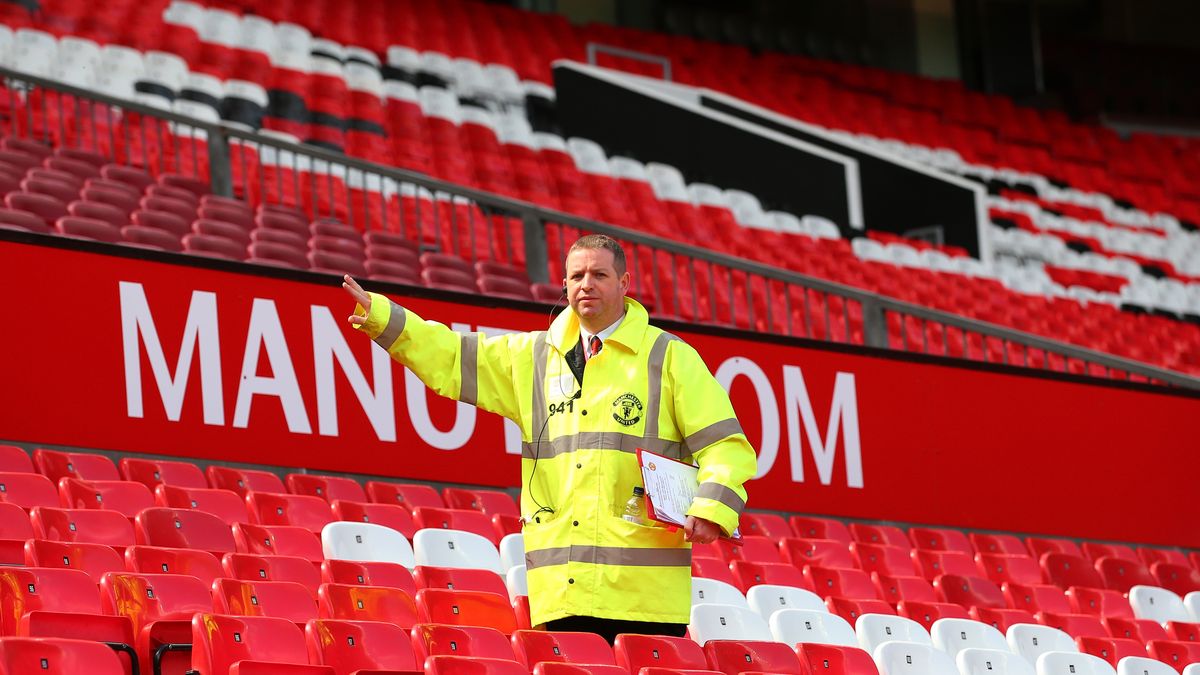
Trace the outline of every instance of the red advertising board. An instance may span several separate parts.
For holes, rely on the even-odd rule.
[[[250,272],[256,268],[148,253],[107,253],[94,246],[51,246],[0,240],[0,392],[0,439],[483,485],[517,485],[519,440],[503,419],[436,396],[344,321],[353,307],[333,276]],[[1193,498],[1200,473],[1200,453],[1190,421],[1200,418],[1200,398],[1185,393],[965,366],[948,360],[916,359],[865,349],[830,349],[814,343],[724,331],[673,330],[694,346],[728,389],[744,428],[759,453],[760,477],[748,486],[752,508],[1124,541],[1200,546],[1200,507]],[[538,330],[547,327],[547,313],[461,296],[390,292],[393,298],[425,317],[465,330]]]

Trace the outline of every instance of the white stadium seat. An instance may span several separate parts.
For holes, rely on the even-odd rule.
[[[1192,619],[1182,599],[1177,595],[1169,590],[1153,586],[1137,585],[1130,589],[1128,597],[1136,617],[1140,619],[1148,619],[1164,624],[1169,621],[1190,622]]]
[[[692,606],[689,625],[689,633],[692,639],[702,646],[709,640],[750,640],[771,641],[772,634],[767,622],[757,613],[744,606],[738,606],[715,604],[701,604]]]
[[[783,609],[775,612],[768,618],[768,624],[775,640],[791,645],[802,643],[814,643],[858,647],[857,637],[854,630],[846,620],[839,616],[825,611],[798,609]]]
[[[415,567],[416,563],[413,548],[405,537],[396,530],[376,524],[345,521],[338,521],[327,524],[322,530],[321,537],[323,555],[327,559],[332,559],[397,563],[409,568]]]
[[[1062,630],[1042,625],[1021,623],[1010,626],[1007,632],[1006,637],[1010,650],[1020,655],[1032,664],[1036,664],[1038,658],[1043,653],[1055,651],[1077,652],[1078,648],[1072,638]]]
[[[739,589],[725,582],[712,579],[692,577],[692,605],[707,604],[722,604],[740,607],[749,608],[746,598]]]
[[[992,625],[978,621],[964,619],[944,618],[934,622],[930,630],[930,634],[933,646],[955,658],[960,651],[970,648],[1007,651],[1009,647],[1004,635]]]
[[[783,609],[803,609],[824,612],[828,610],[820,597],[808,590],[790,586],[760,584],[750,588],[746,594],[746,600],[751,609],[755,610],[765,619],[769,619],[772,614]]]
[[[1115,671],[1111,664],[1099,657],[1086,653],[1063,651],[1050,651],[1040,655],[1036,663],[1037,675],[1116,675]]]
[[[856,636],[861,647],[866,651],[873,654],[878,646],[887,642],[896,641],[915,643],[932,647],[932,641],[927,631],[918,623],[910,619],[894,615],[869,613],[859,616],[855,626]]]
[[[1021,656],[1006,649],[990,649],[970,647],[959,651],[955,657],[955,661],[959,671],[960,675],[1037,675],[1034,666]]]
[[[416,532],[413,539],[413,549],[417,565],[471,569],[485,569],[501,574],[505,573],[501,565],[500,555],[493,544],[481,535],[458,530],[425,528]]]
[[[522,533],[511,533],[502,538],[499,545],[499,552],[501,560],[501,566],[502,570],[506,571],[516,566],[525,564],[525,553]]]
[[[1178,671],[1169,665],[1158,660],[1145,657],[1128,656],[1123,658],[1118,662],[1116,671],[1117,675],[1177,675]]]
[[[955,663],[949,656],[927,644],[898,641],[889,641],[879,645],[872,654],[881,675],[959,675]]]

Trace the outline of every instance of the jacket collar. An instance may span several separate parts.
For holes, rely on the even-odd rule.
[[[632,298],[624,297],[625,318],[615,332],[608,338],[607,342],[616,342],[635,354],[638,353],[648,327],[648,313],[642,305]],[[578,315],[568,306],[552,323],[549,330],[550,343],[562,354],[568,354],[580,340],[580,328]]]

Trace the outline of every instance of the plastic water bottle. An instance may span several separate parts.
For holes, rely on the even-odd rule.
[[[633,488],[633,492],[631,497],[627,502],[624,508],[622,518],[633,523],[641,525],[648,525],[647,515],[645,507],[644,498],[645,493],[643,487],[638,486]]]

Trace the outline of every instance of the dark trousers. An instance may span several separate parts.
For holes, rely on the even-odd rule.
[[[598,634],[606,640],[611,646],[614,642],[616,635],[624,633],[681,637],[686,634],[687,624],[677,624],[656,622],[634,621],[581,616],[571,616],[550,621],[545,624],[547,630],[559,632],[589,632]]]

